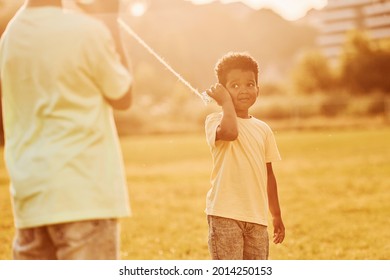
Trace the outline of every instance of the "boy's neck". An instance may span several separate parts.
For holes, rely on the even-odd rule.
[[[245,119],[249,119],[251,116],[250,116],[248,111],[243,111],[245,112],[240,111],[236,111],[236,116],[239,118]]]

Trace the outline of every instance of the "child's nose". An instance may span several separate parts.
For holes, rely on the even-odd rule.
[[[241,88],[240,86],[240,91],[243,92],[247,92],[249,89],[250,88],[246,86],[242,86]]]

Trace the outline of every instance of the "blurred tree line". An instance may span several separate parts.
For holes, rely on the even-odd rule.
[[[298,115],[308,117],[320,115],[333,116],[346,109],[346,103],[351,101],[350,96],[364,96],[370,100],[367,108],[352,108],[360,114],[372,114],[383,111],[384,104],[383,99],[390,91],[390,82],[387,78],[390,65],[389,58],[390,48],[388,43],[372,42],[362,35],[351,34],[337,65],[332,65],[319,51],[315,51],[318,30],[302,21],[289,22],[270,10],[254,10],[240,3],[224,5],[219,2],[198,6],[182,0],[168,0],[164,1],[147,1],[149,5],[145,14],[139,17],[132,16],[126,11],[122,16],[132,29],[184,78],[201,91],[215,83],[214,65],[219,58],[228,51],[248,51],[260,64],[260,100],[253,109],[254,115],[269,119],[287,119],[297,115],[295,104],[304,104]],[[215,104],[207,106],[175,77],[132,37],[124,33],[125,45],[132,62],[135,79],[134,90],[134,104],[129,111],[115,113],[120,134],[158,132],[179,132],[203,128],[204,118],[211,111],[219,110]]]
[[[356,115],[376,116],[380,115],[384,116],[386,122],[389,118],[390,90],[390,81],[389,77],[390,69],[390,39],[378,41],[371,40],[364,32],[354,31],[348,34],[341,54],[336,63],[332,63],[318,51],[307,52],[302,58],[294,67],[292,73],[292,83],[295,93],[300,95],[311,96],[320,93],[324,97],[321,102],[319,113],[326,116],[333,116],[337,115],[341,112],[354,110]],[[362,104],[356,105],[357,101]],[[353,105],[356,108],[350,109]]]
[[[343,89],[353,95],[369,95],[378,92],[382,92],[387,95],[390,95],[390,81],[389,77],[390,69],[390,39],[381,41],[371,41],[365,34],[361,32],[354,31],[349,34],[338,62],[334,65],[318,51],[310,52],[304,55],[300,62],[294,67],[293,83],[297,92],[305,94],[311,94],[317,91],[321,91],[330,95],[338,92]]]

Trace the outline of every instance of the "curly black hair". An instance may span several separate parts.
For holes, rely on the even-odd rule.
[[[227,82],[227,76],[230,71],[235,69],[239,69],[247,71],[253,71],[255,75],[256,79],[256,84],[258,84],[259,67],[257,62],[249,53],[245,52],[229,52],[220,58],[216,64],[215,68],[215,72],[218,79],[218,82],[225,86]]]

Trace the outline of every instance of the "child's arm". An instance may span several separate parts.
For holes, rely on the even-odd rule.
[[[110,31],[114,41],[115,47],[120,59],[120,61],[125,68],[130,72],[132,72],[132,68],[131,63],[129,58],[126,54],[121,37],[120,30],[117,20],[119,16],[120,10],[120,0],[108,1],[104,0],[98,0],[100,1],[95,1],[91,4],[83,4],[80,2],[78,2],[78,6],[86,13],[98,19],[105,24]],[[117,99],[105,98],[108,103],[115,109],[122,110],[126,110],[131,106],[132,102],[132,86],[131,84],[127,91],[121,98]]]
[[[282,243],[284,239],[285,235],[285,228],[282,220],[281,213],[278,196],[276,179],[272,167],[272,163],[267,163],[267,191],[268,195],[269,207],[273,220],[274,233],[273,237],[273,241],[275,244]]]
[[[237,139],[238,135],[237,118],[233,102],[229,93],[225,87],[221,84],[217,83],[217,84],[206,91],[208,95],[214,99],[217,103],[219,105],[222,107],[223,115],[221,122],[217,129],[216,134],[216,140],[233,141]]]

